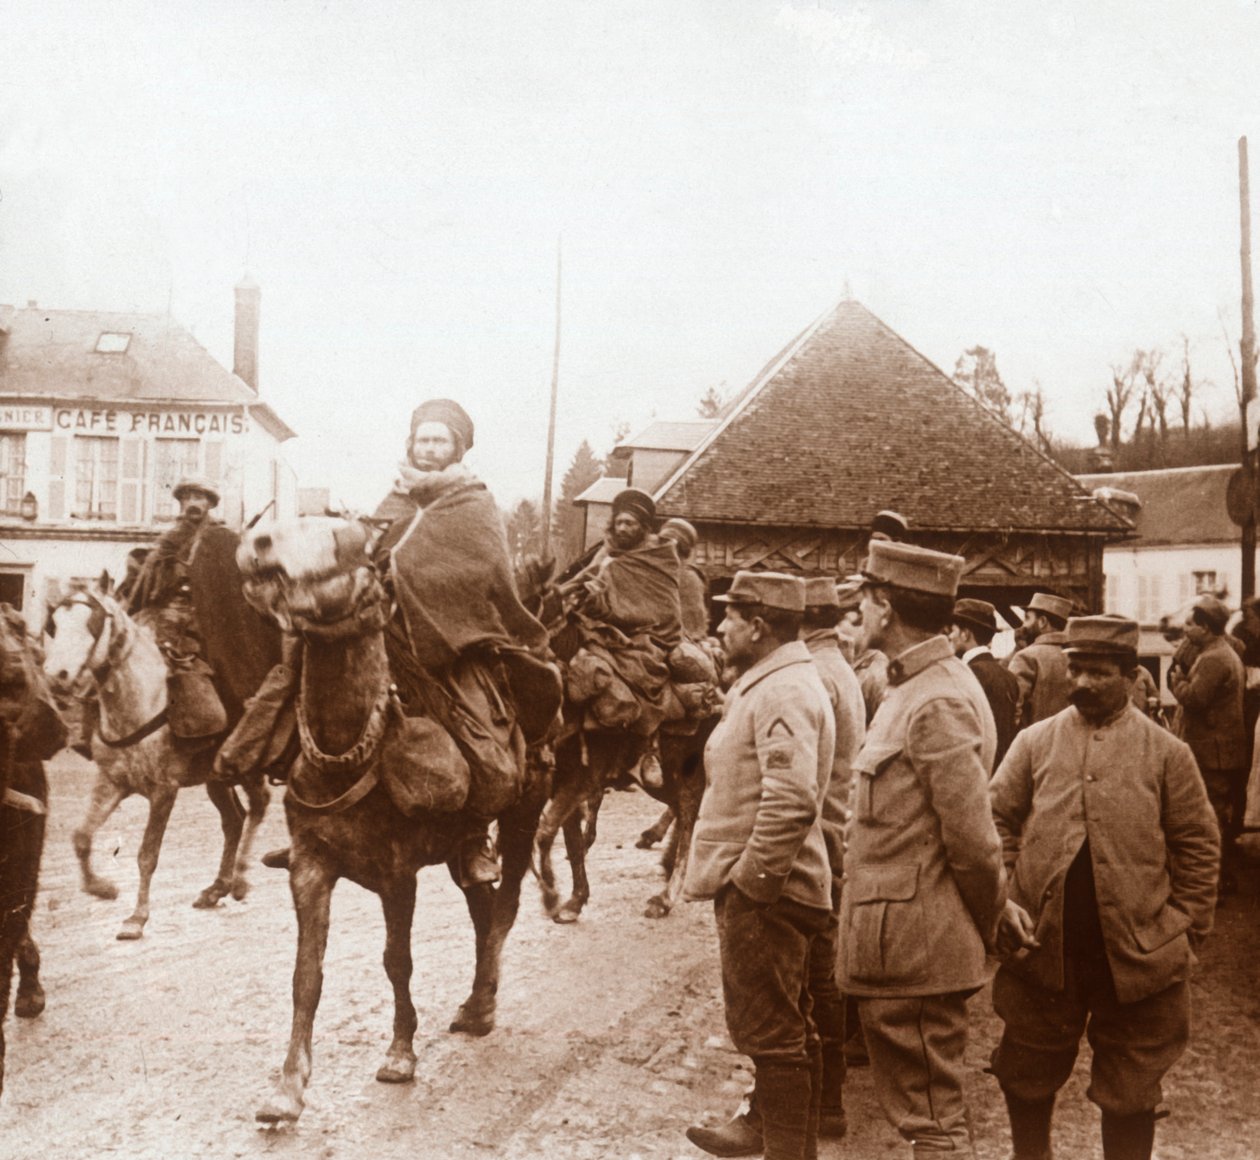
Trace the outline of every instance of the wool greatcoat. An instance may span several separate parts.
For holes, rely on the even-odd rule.
[[[988,806],[988,783],[996,746],[994,719],[982,689],[943,636],[935,636],[907,650],[889,664],[889,687],[855,763],[848,827],[841,925],[841,989],[859,997],[940,995],[977,989],[985,983],[985,952],[1005,900],[1000,844]]]
[[[722,717],[705,747],[706,787],[695,826],[684,888],[688,900],[712,899],[728,880],[755,903],[772,903],[783,897],[826,912],[831,906],[829,864],[821,821],[822,803],[832,771],[836,726],[825,688],[804,642],[786,643],[745,671],[727,694]]]
[[[1041,635],[1031,644],[1013,655],[1007,668],[1019,683],[1020,705],[1019,719],[1022,726],[1028,726],[1052,716],[1068,706],[1072,684],[1068,672],[1067,656],[1062,649],[1067,635],[1063,632],[1049,632]]]
[[[1004,966],[1050,991],[1064,990],[1064,891],[1068,868],[1088,839],[1102,934],[1119,1002],[1134,1003],[1187,978],[1192,964],[1191,935],[1197,943],[1212,928],[1219,847],[1218,829],[1190,749],[1129,704],[1118,717],[1101,726],[1091,726],[1073,706],[1019,734],[990,786],[992,808],[1010,877],[1010,896],[1031,915],[1040,947]]]

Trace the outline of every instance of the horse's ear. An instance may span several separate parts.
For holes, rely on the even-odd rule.
[[[97,588],[100,593],[107,595],[111,595],[113,588],[113,579],[107,569],[103,569],[97,580]]]

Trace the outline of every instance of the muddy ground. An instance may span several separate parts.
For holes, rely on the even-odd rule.
[[[98,862],[121,886],[118,902],[100,902],[79,892],[69,833],[83,814],[93,768],[66,754],[52,767],[53,799],[36,929],[43,950],[47,1011],[31,1023],[9,1019],[9,1082],[0,1107],[0,1157],[309,1158],[665,1158],[702,1156],[682,1136],[686,1125],[733,1109],[749,1073],[724,1034],[712,916],[707,905],[687,905],[662,922],[641,917],[642,905],[659,884],[656,857],[632,845],[657,808],[637,792],[609,794],[591,861],[593,900],[577,926],[559,927],[542,916],[532,879],[505,957],[497,1031],[477,1041],[444,1030],[472,978],[472,939],[461,896],[441,869],[423,871],[414,940],[419,1062],[415,1084],[390,1088],[373,1080],[389,1041],[391,1004],[382,966],[383,926],[375,898],[344,882],[337,890],[307,1111],[295,1127],[261,1128],[253,1120],[286,1051],[295,927],[284,874],[258,867],[249,899],[207,913],[189,907],[217,864],[218,819],[201,790],[185,790],[175,810],[153,892],[153,914],[143,941],[123,944],[113,937],[133,902],[144,802],[127,801],[98,839]],[[1260,1157],[1260,872],[1251,867],[1241,896],[1224,903],[1195,984],[1195,1031],[1191,1049],[1165,1085],[1170,1117],[1161,1123],[1156,1153],[1164,1160]],[[985,992],[973,999],[971,1099],[980,1157],[995,1160],[1008,1155],[1009,1143],[997,1085],[982,1070],[998,1030]],[[845,1142],[823,1142],[822,1157],[861,1160],[909,1155],[876,1106],[869,1069],[852,1071],[846,1093],[852,1131]],[[1097,1158],[1097,1112],[1084,1100],[1083,1066],[1063,1094],[1055,1128],[1059,1156]],[[284,843],[283,812],[272,804],[257,850]]]

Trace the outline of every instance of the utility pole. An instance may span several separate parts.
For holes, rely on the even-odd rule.
[[[1249,187],[1247,137],[1239,138],[1240,228],[1240,251],[1242,282],[1242,324],[1240,344],[1241,366],[1241,405],[1243,421],[1242,465],[1247,484],[1247,493],[1253,499],[1248,505],[1248,515],[1242,527],[1241,596],[1244,601],[1255,594],[1255,565],[1257,536],[1255,507],[1256,481],[1255,453],[1250,450],[1250,434],[1246,427],[1255,418],[1250,413],[1250,405],[1257,395],[1256,360],[1251,261]]]
[[[544,559],[549,559],[552,518],[552,496],[555,438],[561,334],[561,292],[562,258],[561,239],[558,235],[557,243],[556,304],[555,334],[545,472],[542,507],[542,554]]]

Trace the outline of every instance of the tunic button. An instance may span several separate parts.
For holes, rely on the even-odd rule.
[[[1085,781],[1092,783],[1097,779],[1092,775],[1086,775]]]

